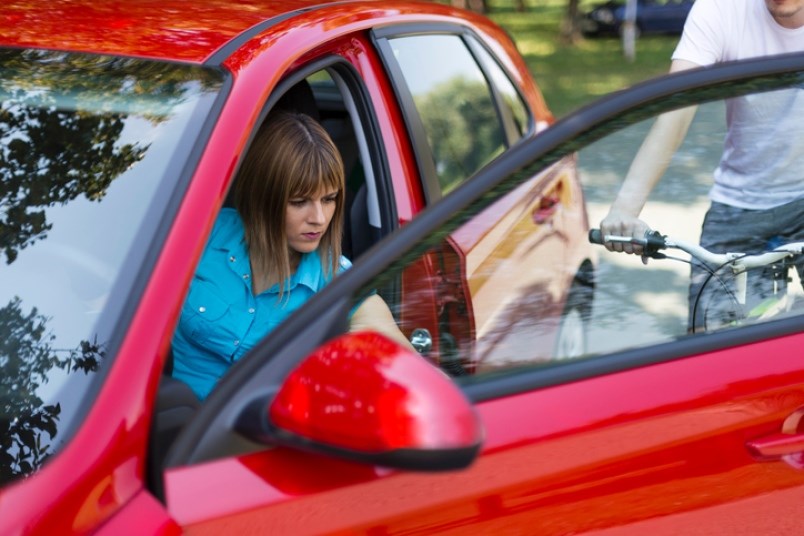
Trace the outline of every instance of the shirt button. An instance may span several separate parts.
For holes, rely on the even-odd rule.
[[[202,306],[198,308],[198,310],[200,313],[204,313],[206,310],[206,308]]]
[[[231,262],[235,262],[236,260],[237,259],[233,256],[230,256],[229,261]]]
[[[248,311],[250,314],[254,314],[255,312],[255,308],[249,308]]]
[[[244,280],[248,280],[250,276],[248,275],[250,274],[243,274],[243,276],[242,276]]]
[[[239,340],[234,340],[236,341],[233,341],[234,346],[238,346],[240,342]]]

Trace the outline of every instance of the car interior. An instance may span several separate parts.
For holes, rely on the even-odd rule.
[[[370,162],[367,144],[353,98],[341,75],[334,68],[317,71],[293,84],[281,95],[272,108],[305,113],[320,122],[330,135],[340,151],[344,164],[346,180],[346,200],[343,243],[343,254],[353,262],[390,230],[388,214],[392,213],[393,208],[381,211],[377,185],[370,166],[364,166],[362,162]],[[171,446],[186,423],[190,421],[201,404],[188,385],[172,377],[172,353],[167,358],[156,400],[150,435],[146,470],[150,488],[159,499],[164,500],[162,480],[163,463]],[[233,206],[231,189],[223,206]],[[381,218],[383,212],[387,217]]]

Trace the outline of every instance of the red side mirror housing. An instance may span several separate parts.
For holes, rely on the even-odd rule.
[[[275,396],[257,399],[243,411],[237,422],[237,430],[253,440],[334,455],[389,467],[422,470],[446,470],[466,467],[476,458],[483,436],[480,421],[470,402],[447,375],[416,353],[375,332],[349,333],[323,345],[292,371]]]

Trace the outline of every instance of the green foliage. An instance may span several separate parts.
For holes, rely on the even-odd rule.
[[[515,11],[514,0],[498,0],[490,2],[491,11],[487,15],[511,34],[553,113],[560,117],[610,92],[620,90],[652,77],[665,74],[669,68],[671,55],[678,41],[678,36],[646,36],[637,40],[635,61],[629,62],[624,56],[621,42],[617,37],[587,38],[575,45],[563,44],[561,37],[562,22],[565,15],[568,0],[529,0],[524,13]],[[582,0],[581,11],[588,9],[597,0]]]
[[[486,85],[460,77],[456,77],[434,88],[424,96],[416,99],[416,103],[426,130],[443,192],[447,192],[459,184],[502,150],[504,140],[492,101]]]

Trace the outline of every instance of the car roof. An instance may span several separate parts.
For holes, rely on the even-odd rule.
[[[202,63],[227,44],[242,35],[257,33],[262,26],[291,17],[299,17],[301,23],[313,13],[319,22],[323,10],[329,10],[333,16],[341,17],[350,13],[357,15],[373,10],[385,12],[402,7],[407,11],[426,11],[455,14],[454,10],[433,2],[402,2],[370,0],[337,1],[311,0],[61,0],[50,2],[9,1],[4,3],[0,24],[0,46],[53,49]]]

